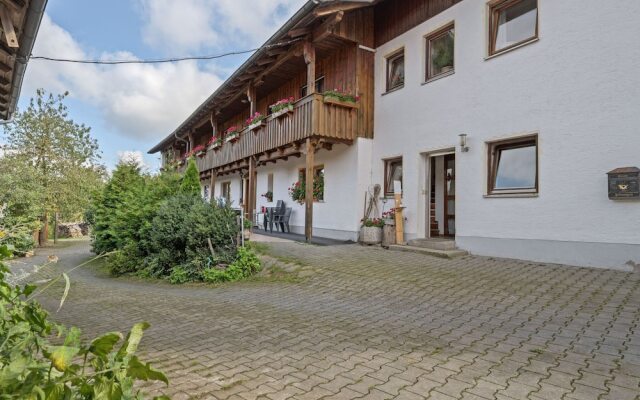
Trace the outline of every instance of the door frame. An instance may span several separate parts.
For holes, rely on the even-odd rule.
[[[454,192],[453,196],[449,196],[447,189],[447,162],[453,158],[453,180],[455,186],[456,176],[456,157],[455,153],[451,154],[444,155],[444,189],[443,193],[444,219],[443,223],[444,229],[443,237],[455,237],[455,223],[456,217],[455,210],[456,194],[457,184],[454,188]],[[452,216],[449,215],[448,204],[450,200],[454,200],[454,210]],[[452,235],[449,231],[449,219],[453,219],[454,223],[454,232]]]
[[[430,205],[431,187],[432,181],[431,177],[432,159],[442,156],[452,155],[456,155],[456,147],[454,144],[453,146],[434,149],[430,151],[426,151],[422,153],[424,162],[423,162],[425,174],[423,182],[426,181],[426,189],[422,198],[422,207],[424,211],[423,215],[425,238],[432,238],[430,228]]]

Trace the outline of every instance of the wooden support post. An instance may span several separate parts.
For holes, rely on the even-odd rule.
[[[316,55],[314,45],[310,42],[304,43],[303,52],[304,58],[307,65],[307,95],[312,94],[316,92],[316,87],[315,83],[316,77]]]
[[[10,15],[8,10],[3,3],[0,7],[0,19],[4,35],[7,43],[10,48],[18,48],[19,46],[13,23]]]
[[[194,141],[195,141],[193,132],[189,132],[188,137],[188,145],[187,152],[191,151],[194,147]]]
[[[395,203],[395,208],[396,238],[396,243],[400,245],[404,245],[404,218],[403,213],[404,207],[402,204],[402,193],[394,193]]]
[[[249,158],[248,184],[248,192],[245,201],[247,205],[246,207],[247,211],[247,217],[250,221],[254,221],[254,212],[255,202],[254,200],[256,195],[255,192],[255,182],[256,160],[253,156]]]
[[[256,113],[257,109],[257,103],[255,86],[252,84],[250,84],[247,90],[247,97],[249,101],[250,105],[250,117],[251,117]]]
[[[306,160],[305,183],[305,237],[307,242],[311,241],[313,233],[313,206],[314,202],[313,193],[314,168],[315,148],[315,143],[310,138],[306,138]]]

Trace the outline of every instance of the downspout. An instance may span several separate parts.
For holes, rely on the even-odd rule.
[[[25,18],[25,22],[20,39],[21,43],[16,55],[12,83],[11,96],[7,113],[6,118],[9,122],[11,120],[15,111],[18,102],[23,81],[26,69],[36,38],[44,12],[47,4],[47,0],[31,0]]]

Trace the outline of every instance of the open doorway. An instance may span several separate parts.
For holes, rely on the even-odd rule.
[[[455,153],[429,155],[430,186],[426,209],[429,210],[427,217],[428,237],[433,238],[455,238],[456,230],[456,176]]]

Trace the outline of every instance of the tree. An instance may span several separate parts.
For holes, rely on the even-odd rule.
[[[192,156],[188,161],[188,163],[181,185],[180,189],[182,193],[187,194],[193,194],[199,196],[201,192],[201,189],[198,168],[196,164],[195,160]]]
[[[21,165],[27,175],[32,178],[24,184],[13,174],[18,186],[30,194],[31,203],[28,208],[36,210],[42,224],[39,239],[41,245],[46,243],[48,235],[48,224],[51,215],[58,213],[64,218],[79,218],[90,204],[91,194],[102,186],[105,173],[104,168],[98,163],[100,156],[97,142],[90,134],[90,128],[82,124],[75,123],[68,115],[68,110],[64,102],[68,92],[61,95],[48,94],[43,90],[37,90],[36,97],[32,98],[26,110],[17,113],[13,122],[5,127],[6,151],[9,156],[4,157],[3,163],[14,165]]]

